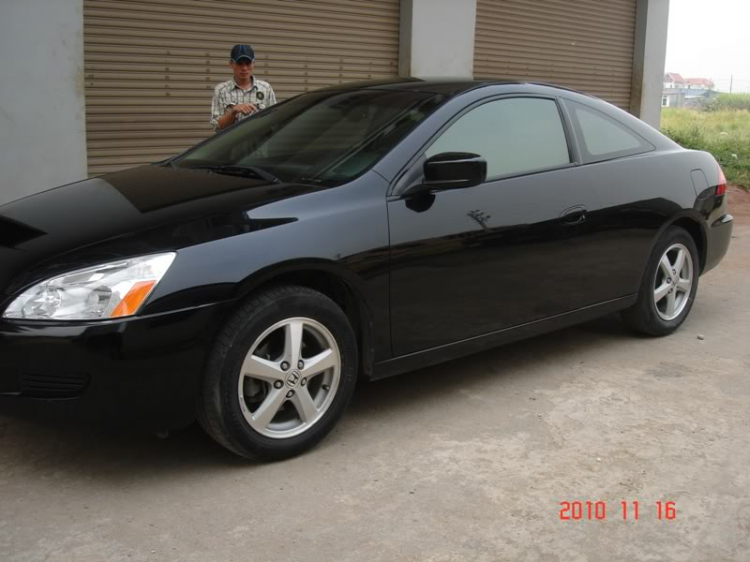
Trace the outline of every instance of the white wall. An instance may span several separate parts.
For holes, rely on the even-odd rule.
[[[474,43],[476,18],[476,0],[402,0],[401,17],[401,46],[399,70],[402,76],[428,77],[450,77],[473,78]]]
[[[86,160],[83,51],[83,27],[82,0],[0,0],[0,204],[43,190],[86,177]]]
[[[661,103],[665,66],[669,9],[669,0],[638,0],[637,9],[631,106],[629,111],[656,129],[660,129]]]

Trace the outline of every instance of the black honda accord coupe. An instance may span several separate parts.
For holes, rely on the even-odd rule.
[[[263,111],[172,159],[48,190],[0,207],[0,413],[50,413],[154,429],[185,427],[196,419],[217,442],[244,457],[270,460],[296,455],[321,440],[342,416],[359,378],[375,379],[412,370],[618,311],[635,331],[661,337],[678,329],[694,304],[700,275],[717,265],[728,250],[733,218],[727,211],[726,182],[718,163],[707,153],[683,149],[641,121],[603,101],[564,88],[520,82],[424,81],[413,79],[339,86],[300,95]]]

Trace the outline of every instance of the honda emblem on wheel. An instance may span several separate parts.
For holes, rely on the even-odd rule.
[[[300,375],[298,371],[291,371],[289,375],[287,376],[286,381],[286,385],[290,388],[292,388],[296,387],[300,379]]]

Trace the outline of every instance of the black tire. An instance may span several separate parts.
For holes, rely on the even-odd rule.
[[[278,286],[264,291],[248,299],[231,318],[218,335],[207,366],[198,403],[198,421],[205,431],[220,444],[237,454],[252,460],[263,461],[279,460],[295,456],[314,446],[330,432],[343,414],[352,396],[357,378],[358,358],[356,337],[346,316],[339,306],[326,296],[314,290],[299,286]],[[334,338],[340,355],[340,372],[337,389],[325,413],[314,424],[299,435],[283,438],[269,437],[253,429],[244,416],[240,402],[239,384],[241,367],[252,346],[269,328],[287,319],[300,317],[312,319],[325,327]]]
[[[685,321],[693,305],[698,286],[700,270],[699,255],[695,242],[689,233],[681,227],[671,226],[664,232],[655,246],[648,262],[641,284],[636,304],[620,313],[623,321],[631,328],[637,332],[645,335],[657,337],[664,336],[671,334]],[[654,292],[658,279],[657,275],[660,265],[660,261],[665,252],[676,244],[680,244],[686,248],[692,261],[692,285],[690,289],[688,299],[682,310],[675,318],[668,320],[660,315],[655,302]]]

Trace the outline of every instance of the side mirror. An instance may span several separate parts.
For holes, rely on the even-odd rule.
[[[435,155],[426,160],[423,167],[424,175],[423,187],[432,190],[442,190],[466,188],[479,185],[485,181],[487,174],[487,161],[477,154],[469,153],[450,152]]]

